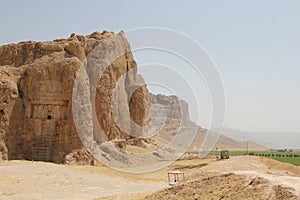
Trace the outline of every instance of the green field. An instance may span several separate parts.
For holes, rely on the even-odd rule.
[[[272,159],[283,162],[285,162],[296,165],[296,166],[300,166],[300,157],[296,158],[284,157],[272,157]]]
[[[260,156],[270,158],[281,162],[285,162],[298,166],[300,166],[300,153],[299,151],[295,152],[291,152],[273,151],[249,151],[248,153],[245,151],[230,151],[230,156],[238,156],[245,155]],[[212,151],[207,155],[212,156],[218,156],[220,155],[220,151]],[[192,153],[191,151],[190,153]]]

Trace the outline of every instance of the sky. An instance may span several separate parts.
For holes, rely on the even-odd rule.
[[[105,30],[117,32],[121,30],[127,30],[144,27],[161,27],[178,31],[192,38],[205,48],[209,55],[216,65],[223,80],[226,96],[226,111],[225,126],[246,131],[300,132],[300,77],[300,22],[299,1],[286,0],[244,1],[235,0],[219,1],[214,0],[206,1],[181,1],[173,0],[157,1],[80,1],[76,0],[68,1],[40,1],[36,0],[20,1],[1,1],[0,12],[0,44],[14,43],[26,40],[42,41],[68,37],[71,33],[88,34],[92,32]],[[144,63],[142,54],[134,53],[138,63]],[[209,113],[209,105],[201,104],[201,112]],[[208,126],[209,122],[206,116],[199,124],[205,127]],[[195,115],[194,105],[190,105],[190,114],[193,119]],[[204,92],[202,99],[206,99],[209,94]],[[184,99],[184,95],[178,95]]]

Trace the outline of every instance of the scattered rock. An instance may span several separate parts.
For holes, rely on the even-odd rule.
[[[93,157],[86,149],[82,148],[82,149],[75,150],[68,154],[64,157],[64,162],[62,163],[66,164],[73,165],[71,164],[82,165],[94,165],[95,161]]]
[[[130,164],[130,162],[126,153],[123,149],[119,148],[116,146],[111,142],[107,141],[108,142],[103,142],[100,146],[100,147],[103,151],[105,154],[103,155],[109,155],[109,159],[110,158],[114,159],[115,160],[126,164]],[[108,156],[103,156],[106,158],[108,157]]]

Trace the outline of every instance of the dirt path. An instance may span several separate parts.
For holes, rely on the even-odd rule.
[[[155,191],[167,186],[162,183],[149,183],[128,180],[123,178],[119,178],[109,174],[105,175],[101,174],[89,173],[73,169],[73,167],[39,162],[12,161],[5,164],[1,164],[0,169],[0,199],[93,199],[112,195],[140,193]]]

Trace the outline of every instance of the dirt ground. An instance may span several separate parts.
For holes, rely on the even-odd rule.
[[[0,199],[146,199],[259,199],[300,199],[300,168],[292,165],[275,161],[265,158],[246,156],[234,157],[228,160],[220,161],[213,159],[182,160],[174,162],[172,165],[158,171],[144,174],[132,174],[121,172],[102,166],[73,166],[59,165],[51,163],[23,161],[12,161],[0,163]],[[167,171],[179,170],[185,173],[186,179],[186,183],[175,186],[169,186],[167,180]]]
[[[252,200],[260,199],[264,200],[271,199],[285,199],[300,200],[300,168],[289,164],[283,163],[265,158],[245,156],[241,156],[239,157],[234,157],[230,159],[216,162],[212,161],[200,168],[190,168],[195,165],[189,164],[186,173],[189,177],[189,182],[174,187],[170,187],[146,196],[144,198],[149,200],[156,199],[206,199],[225,199],[229,200],[234,199],[245,199]]]

